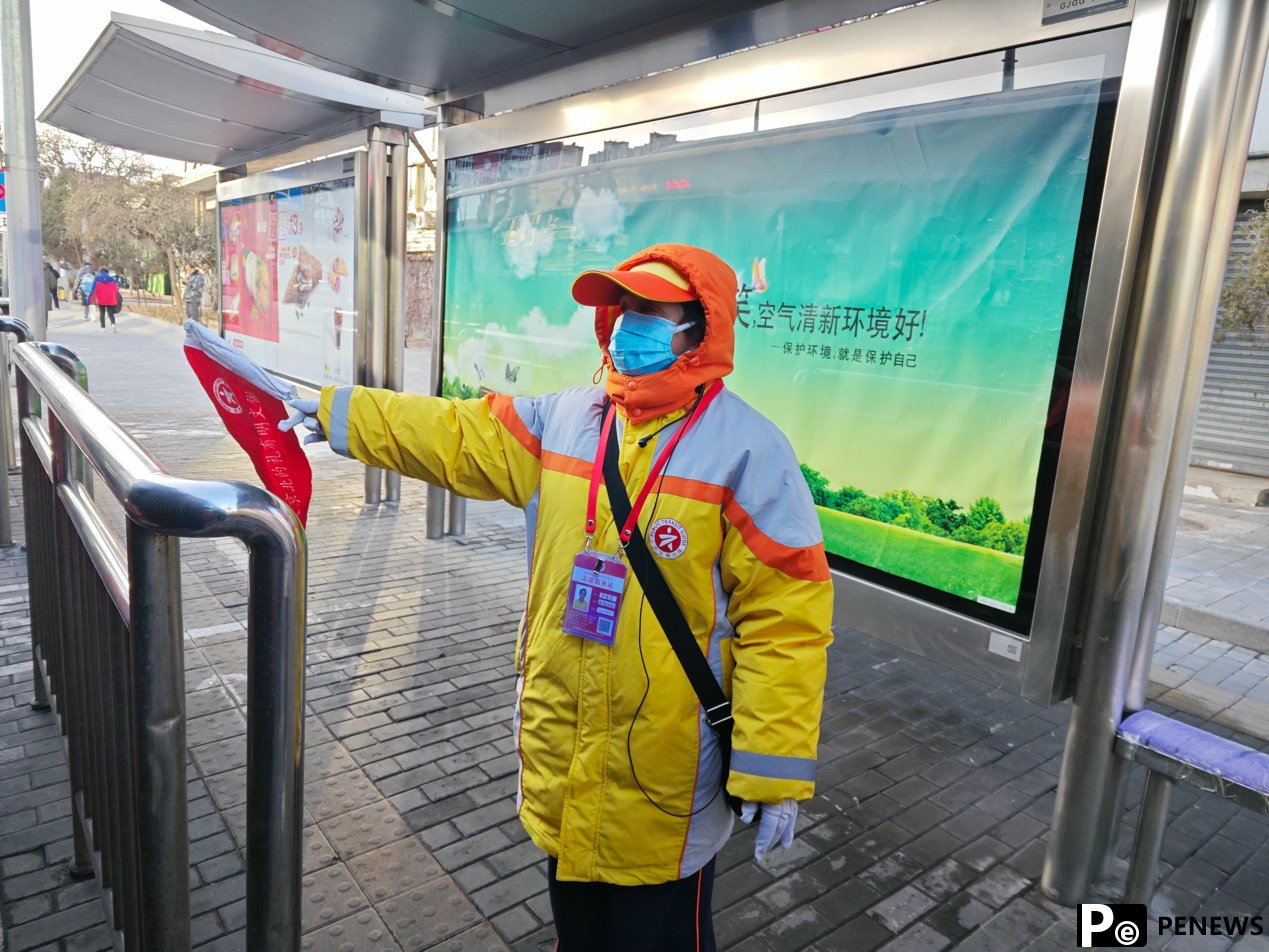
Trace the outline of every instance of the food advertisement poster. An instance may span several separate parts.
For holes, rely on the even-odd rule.
[[[354,383],[356,315],[354,287],[355,199],[354,177],[300,186],[220,203],[223,326],[225,339],[270,370],[317,385]]]
[[[723,140],[670,144],[618,161],[549,170],[513,182],[493,163],[452,160],[447,220],[443,368],[444,392],[467,397],[485,389],[526,396],[589,383],[600,363],[591,310],[572,303],[569,284],[581,269],[608,268],[647,245],[668,241],[703,245],[733,265],[740,286],[735,370],[725,384],[775,422],[790,437],[819,510],[827,548],[841,567],[862,566],[955,605],[967,600],[1003,619],[1017,612],[1044,442],[1055,437],[1062,387],[1057,369],[1100,95],[1096,81],[886,110],[848,120]]]

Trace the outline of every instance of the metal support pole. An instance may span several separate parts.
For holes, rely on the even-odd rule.
[[[1150,770],[1147,775],[1146,786],[1125,892],[1124,902],[1148,904],[1153,888],[1168,816],[1170,796],[1175,783],[1169,776]]]
[[[445,520],[446,492],[444,488],[430,484],[427,488],[426,503],[426,539],[441,539],[445,533]]]
[[[27,321],[37,340],[47,337],[47,293],[44,282],[39,174],[33,98],[31,20],[28,0],[0,0],[0,57],[2,61],[0,85],[3,89],[4,158],[9,239],[8,277],[10,289],[10,315]]]
[[[1109,809],[1104,810],[1100,818],[1095,841],[1099,854],[1091,873],[1091,881],[1095,882],[1111,879],[1114,873],[1113,866],[1123,810],[1127,792],[1126,776],[1128,772],[1124,760],[1119,757],[1113,757],[1109,766],[1106,785],[1111,805]]]
[[[431,394],[440,395],[442,391],[441,371],[442,367],[444,332],[444,302],[445,230],[447,225],[446,186],[445,130],[451,123],[448,109],[441,107],[437,127],[436,184],[437,204],[435,223],[435,246],[433,262],[433,333],[431,359]],[[446,492],[442,487],[428,486],[426,501],[426,538],[439,539],[445,535]]]
[[[179,539],[154,533],[129,522],[127,532],[131,620],[129,625],[135,647],[131,655],[136,761],[137,821],[142,834],[138,838],[142,949],[187,949],[191,941],[188,880],[189,838],[185,766],[186,744],[182,615],[180,595]]]
[[[465,535],[466,507],[467,500],[463,497],[450,493],[448,497],[448,523],[446,534],[456,536]]]
[[[445,246],[444,233],[447,226],[447,182],[445,148],[445,129],[454,124],[457,116],[461,122],[474,117],[464,111],[442,107],[437,127],[436,189],[437,193],[436,242],[434,257],[434,333],[432,355],[432,393],[441,394],[444,333],[444,252]],[[449,494],[446,506],[448,512],[448,529],[446,530],[441,506],[446,497],[444,491],[428,491],[427,538],[440,538],[442,534],[465,535],[466,499]]]
[[[1143,709],[1149,678],[1192,447],[1195,424],[1213,337],[1216,313],[1223,283],[1255,114],[1265,72],[1268,17],[1262,17],[1248,30],[1247,44],[1234,101],[1234,108],[1210,232],[1194,330],[1190,342],[1179,412],[1167,470],[1161,514],[1152,553],[1141,620],[1126,699],[1128,712]]]
[[[384,386],[398,392],[404,389],[404,357],[407,255],[406,251],[408,187],[408,145],[395,145],[390,148],[389,161],[391,180],[389,223],[387,246],[387,260],[388,270],[385,331],[386,343],[386,375]],[[389,470],[385,475],[385,502],[400,503],[401,475]]]
[[[388,146],[383,135],[384,129],[376,126],[370,130],[367,163],[366,188],[368,232],[367,251],[369,260],[366,272],[368,278],[367,299],[368,305],[360,325],[366,357],[365,385],[369,387],[384,387],[386,372],[386,345],[385,336],[388,271],[387,227],[388,201]],[[367,505],[378,505],[382,499],[383,469],[366,466],[364,500]]]
[[[248,856],[246,948],[279,952],[300,952],[303,792],[303,743],[305,686],[306,554],[301,531],[289,537],[282,531],[248,539],[252,585],[248,608],[247,852]],[[289,538],[299,538],[296,546],[282,543]]]
[[[1094,580],[1080,616],[1085,640],[1042,883],[1048,894],[1072,906],[1084,899],[1101,850],[1097,835],[1111,828],[1103,813],[1114,808],[1115,792],[1109,788],[1115,733],[1122,715],[1146,586],[1149,561],[1161,510],[1167,460],[1173,441],[1187,354],[1197,312],[1226,150],[1237,145],[1230,138],[1250,36],[1264,36],[1261,22],[1269,13],[1264,4],[1236,4],[1223,0],[1196,0],[1186,49],[1174,68],[1173,103],[1151,191],[1149,232],[1143,244],[1132,312],[1136,329],[1122,366],[1119,404],[1099,490],[1100,529],[1087,570]]]

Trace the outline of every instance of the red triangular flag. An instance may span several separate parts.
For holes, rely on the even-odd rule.
[[[185,356],[214,405],[229,433],[246,452],[265,486],[293,509],[301,523],[305,525],[312,492],[311,468],[294,431],[279,432],[276,425],[291,415],[283,400],[296,398],[298,393],[293,385],[283,384],[221,338],[193,321],[186,321]]]

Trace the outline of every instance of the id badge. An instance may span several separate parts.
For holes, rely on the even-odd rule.
[[[588,550],[575,557],[567,595],[563,628],[565,633],[589,639],[608,646],[613,644],[620,607],[626,581],[627,566],[616,556]]]

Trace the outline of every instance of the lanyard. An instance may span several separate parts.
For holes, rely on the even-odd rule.
[[[631,539],[640,513],[653,485],[668,461],[676,445],[698,419],[722,388],[722,379],[714,381],[706,390],[695,407],[660,452],[620,532],[620,546],[624,547]],[[603,480],[603,462],[615,416],[615,407],[610,405],[603,421],[590,481],[586,518],[586,531],[588,543],[595,530],[597,501],[599,485]]]

